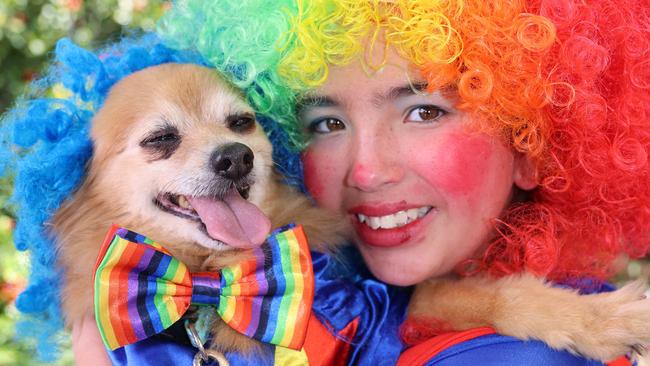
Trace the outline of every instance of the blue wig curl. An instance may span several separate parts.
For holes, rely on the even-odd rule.
[[[215,67],[191,50],[178,51],[167,47],[156,35],[147,34],[129,37],[93,53],[74,45],[69,39],[62,39],[57,44],[52,65],[45,76],[32,84],[28,93],[3,117],[0,126],[0,173],[14,177],[14,190],[10,202],[15,206],[17,218],[14,240],[17,249],[31,251],[31,273],[28,286],[16,301],[17,308],[26,315],[17,328],[21,338],[36,339],[38,355],[43,361],[51,361],[58,356],[57,337],[63,325],[58,298],[61,274],[56,267],[56,254],[53,240],[45,229],[52,215],[83,181],[87,163],[92,154],[92,143],[89,137],[90,123],[94,115],[102,106],[110,88],[124,77],[145,68],[166,63],[190,63]],[[302,174],[299,158],[285,131],[272,119],[258,114],[258,119],[269,135],[274,147],[274,158],[289,183],[300,186]],[[236,73],[237,67],[229,67],[232,73],[223,75],[231,80],[241,78]]]

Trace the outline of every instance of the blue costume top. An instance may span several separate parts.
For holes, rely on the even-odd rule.
[[[515,338],[497,334],[490,328],[486,327],[442,334],[406,350],[401,353],[397,366],[435,366],[470,365],[494,366],[501,365],[553,365],[586,366],[605,365],[601,362],[587,359],[573,355],[565,351],[559,351],[552,349],[542,342],[533,340],[525,341]],[[585,279],[578,279],[566,284],[555,284],[559,287],[578,288],[581,294],[587,294],[614,291],[615,287],[607,283]],[[607,365],[623,366],[632,364],[627,358],[622,357]]]
[[[545,365],[588,366],[603,365],[601,362],[582,358],[571,354],[567,352],[557,351],[550,348],[540,341],[524,341],[511,337],[494,334],[485,334],[472,339],[462,341],[435,353],[435,339],[423,343],[404,353],[400,359],[399,365],[419,366],[417,365],[438,366],[465,365],[484,365],[488,366],[507,365],[521,365],[540,366]],[[458,332],[459,337],[469,332]]]
[[[538,341],[523,341],[510,337],[498,335],[489,330],[458,332],[459,336],[452,335],[459,343],[449,342],[448,334],[437,337],[405,351],[399,337],[399,326],[404,321],[411,289],[388,286],[369,277],[350,273],[342,273],[341,264],[328,255],[313,252],[316,291],[313,310],[320,327],[320,331],[310,324],[304,349],[311,365],[369,365],[373,366],[401,364],[406,365],[506,365],[511,364],[589,366],[600,365],[603,363],[574,356],[567,352],[557,351]],[[110,353],[113,364],[120,365],[190,365],[197,350],[185,342],[157,336],[116,350]],[[278,365],[282,362],[276,347],[264,345],[261,352],[253,355],[225,354],[232,365]],[[454,344],[448,348],[440,347],[441,343]],[[182,331],[177,333],[181,339],[185,336]],[[473,337],[467,337],[467,333],[474,333]]]

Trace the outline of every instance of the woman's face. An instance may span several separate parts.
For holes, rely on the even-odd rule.
[[[369,77],[358,63],[332,69],[327,83],[305,98],[300,117],[311,132],[313,139],[303,156],[306,186],[320,206],[343,213],[354,227],[354,240],[373,274],[384,282],[397,285],[413,285],[425,279],[449,273],[458,263],[474,255],[486,244],[491,232],[490,220],[498,216],[509,203],[513,186],[518,184],[531,189],[530,181],[522,177],[522,158],[518,158],[497,138],[473,132],[466,128],[471,119],[470,115],[454,108],[454,103],[438,92],[427,94],[413,91],[406,76],[407,63],[392,53],[388,58],[389,66]],[[411,80],[417,88],[422,86],[416,77]]]

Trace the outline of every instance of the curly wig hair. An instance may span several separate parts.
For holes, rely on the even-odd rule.
[[[178,0],[161,21],[159,33],[174,47],[188,48],[194,45],[207,60],[224,68],[245,65],[239,84],[245,86],[257,81],[256,106],[285,122],[297,144],[303,143],[294,111],[301,94],[324,83],[330,67],[361,60],[375,70],[384,64],[366,59],[373,47],[390,46],[422,73],[431,90],[446,87],[458,91],[458,107],[478,116],[476,128],[498,136],[511,145],[513,150],[526,154],[536,163],[538,186],[527,201],[513,204],[493,223],[497,235],[480,258],[469,261],[458,270],[469,275],[480,272],[500,276],[525,270],[557,281],[586,276],[604,279],[613,273],[614,261],[619,256],[639,257],[645,255],[650,245],[650,122],[650,9],[644,0],[442,0],[395,0],[249,1],[215,2],[196,0]]]

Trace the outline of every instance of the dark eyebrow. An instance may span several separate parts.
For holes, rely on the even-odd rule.
[[[383,93],[377,93],[373,96],[372,101],[373,105],[380,106],[386,102],[386,101],[393,100],[406,96],[414,95],[425,91],[427,87],[427,83],[414,83],[391,88]],[[335,107],[340,105],[341,103],[334,99],[328,96],[314,95],[305,95],[297,104],[297,111],[299,112],[306,108],[319,107]]]
[[[402,97],[414,95],[421,93],[425,91],[427,87],[427,83],[414,83],[388,89],[385,93],[377,93],[373,96],[372,101],[373,105],[377,107],[381,106],[388,101],[393,101]]]
[[[326,96],[306,95],[298,101],[296,108],[298,112],[308,108],[317,107],[335,107],[339,105],[337,101],[330,97]]]

